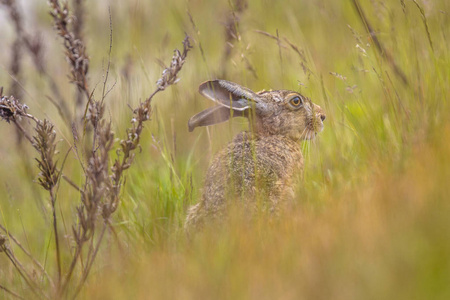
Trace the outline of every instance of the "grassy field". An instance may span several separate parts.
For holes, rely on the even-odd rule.
[[[125,140],[134,109],[153,92],[164,68],[161,64],[169,65],[175,48],[181,49],[185,33],[190,35],[192,47],[179,74],[180,81],[153,97],[151,120],[145,122],[134,161],[125,173],[118,207],[101,239],[102,219],[99,214],[94,235],[78,259],[72,278],[64,294],[57,294],[58,272],[52,216],[51,196],[38,183],[37,152],[12,123],[0,122],[0,223],[5,242],[34,282],[34,292],[4,251],[0,255],[0,299],[16,299],[12,292],[27,298],[70,298],[77,294],[80,299],[450,299],[450,2],[445,0],[277,1],[273,0],[185,1],[178,0],[112,1],[85,2],[81,36],[90,60],[87,76],[90,90],[96,100],[100,100],[109,60],[110,36],[110,6],[112,29],[112,49],[106,89],[113,88],[104,100],[105,108],[104,119],[111,122],[116,141],[106,160],[112,166],[120,140]],[[306,95],[323,108],[327,116],[324,130],[314,141],[302,143],[305,167],[303,176],[298,175],[295,207],[275,221],[256,219],[250,224],[232,220],[220,228],[209,228],[191,240],[187,240],[182,228],[187,208],[199,200],[205,173],[213,155],[248,125],[246,119],[236,118],[232,122],[188,132],[187,121],[192,115],[213,104],[197,93],[199,83],[214,78],[230,80],[258,91],[262,89],[290,89]],[[48,119],[55,125],[58,169],[78,187],[83,187],[86,181],[80,161],[87,165],[89,131],[79,142],[74,142],[72,126],[49,100],[55,98],[48,76],[60,90],[72,120],[79,123],[86,103],[77,106],[78,90],[69,79],[71,69],[66,61],[63,43],[55,30],[46,1],[24,1],[28,12],[21,15],[24,34],[41,46],[39,59],[46,71],[40,72],[31,53],[23,44],[20,52],[13,47],[18,35],[9,14],[9,1],[0,1],[1,21],[0,83],[6,96],[13,94],[29,107],[28,112],[39,119]],[[81,203],[80,192],[62,178],[55,188],[60,260],[63,277],[68,271],[77,246],[71,227],[80,224],[76,209]],[[5,231],[16,237],[24,248],[42,265],[51,279],[47,279]],[[101,243],[85,282],[82,275],[91,249],[100,239]],[[33,136],[33,121],[23,117],[20,124]],[[77,14],[73,8],[78,1],[69,1],[70,13]],[[80,155],[73,149],[80,146]]]

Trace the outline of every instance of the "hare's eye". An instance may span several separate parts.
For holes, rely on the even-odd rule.
[[[292,106],[297,108],[298,107],[303,103],[302,99],[298,96],[296,96],[292,98],[289,102]]]

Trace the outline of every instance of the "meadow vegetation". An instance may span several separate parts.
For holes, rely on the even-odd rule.
[[[272,0],[183,1],[179,0],[127,1],[75,1],[61,2],[0,0],[0,84],[3,88],[0,109],[0,260],[0,298],[167,299],[450,299],[450,1],[443,0],[276,1]],[[315,140],[302,143],[305,165],[304,175],[299,174],[294,207],[274,221],[258,217],[250,223],[233,218],[219,228],[207,228],[189,241],[182,228],[188,206],[198,201],[206,170],[214,154],[249,124],[239,117],[230,122],[188,133],[187,122],[191,116],[213,104],[197,93],[198,84],[213,78],[227,79],[257,91],[263,89],[289,89],[302,93],[326,111],[325,129]]]

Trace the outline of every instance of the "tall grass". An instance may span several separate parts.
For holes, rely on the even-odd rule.
[[[128,170],[119,196],[121,200],[79,298],[96,299],[200,298],[317,299],[447,299],[450,295],[450,201],[450,121],[450,54],[448,40],[450,5],[447,1],[247,1],[186,2],[174,0],[145,2],[139,1],[110,1],[114,36],[108,77],[116,84],[105,100],[105,119],[111,121],[115,136],[126,136],[133,110],[152,93],[163,68],[157,63],[170,61],[173,49],[188,32],[195,46],[180,75],[181,81],[157,96],[152,103],[152,118],[142,132],[133,167]],[[182,226],[187,207],[198,200],[206,169],[213,155],[248,124],[243,120],[187,133],[187,119],[210,104],[197,95],[197,84],[217,76],[248,86],[254,90],[283,88],[299,91],[323,107],[327,117],[324,130],[315,141],[304,143],[305,171],[298,179],[294,208],[272,223],[262,218],[249,224],[232,219],[220,229],[210,228],[190,241],[186,241]],[[20,77],[12,72],[8,47],[15,43],[14,29],[6,27],[0,55],[0,85],[5,86],[4,95],[13,94],[12,82],[20,83],[20,102],[29,105],[28,112],[39,119],[49,119],[55,126],[59,142],[59,164],[74,143],[71,126],[66,126],[66,116],[78,115],[78,92],[67,80],[68,69],[45,6],[34,4],[33,18],[25,19],[23,29],[29,36],[37,28],[41,33],[43,73],[33,59],[21,58]],[[39,173],[33,162],[35,154],[29,144],[17,145],[13,142],[16,133],[3,121],[0,125],[0,156],[0,223],[14,236],[56,283],[57,276],[52,210],[47,193],[33,181]],[[84,40],[89,58],[89,81],[91,89],[101,90],[108,61],[109,39],[109,12],[103,5],[84,2]],[[62,270],[68,270],[75,244],[70,226],[79,222],[75,208],[80,203],[80,193],[61,179],[55,211],[59,226]],[[33,295],[6,255],[0,255],[0,286],[25,297]],[[64,162],[64,174],[78,186],[83,186],[84,178],[76,156],[72,151]],[[9,239],[8,245],[30,274],[40,268]],[[0,288],[0,298],[15,299],[13,294]],[[62,114],[54,103],[68,107]],[[33,57],[27,49],[24,45],[23,57]],[[29,129],[27,122],[22,122],[25,130]]]

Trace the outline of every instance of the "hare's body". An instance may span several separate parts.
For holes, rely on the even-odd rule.
[[[205,126],[228,120],[232,116],[247,116],[251,122],[252,131],[239,133],[228,146],[217,154],[207,172],[201,201],[189,209],[185,225],[187,230],[201,226],[206,220],[222,218],[228,213],[228,204],[238,202],[242,207],[243,214],[252,214],[255,210],[260,208],[266,211],[273,212],[279,209],[281,201],[293,194],[292,181],[295,173],[301,171],[303,167],[303,159],[299,141],[303,139],[311,139],[322,129],[324,116],[320,108],[309,100],[295,92],[285,90],[255,93],[238,85],[226,81],[219,80],[206,83],[200,86],[200,92],[207,97],[219,103],[219,106],[206,110],[191,118],[189,125],[191,130],[198,126]]]
[[[270,136],[265,138],[257,137],[252,137],[246,132],[242,132],[223,150],[217,154],[207,172],[204,187],[202,200],[190,209],[186,221],[186,228],[197,227],[208,219],[222,218],[227,211],[228,200],[242,201],[243,208],[250,214],[259,207],[269,211],[276,211],[279,207],[279,201],[293,192],[290,187],[292,178],[294,173],[301,170],[303,166],[303,159],[299,144],[282,136]]]

